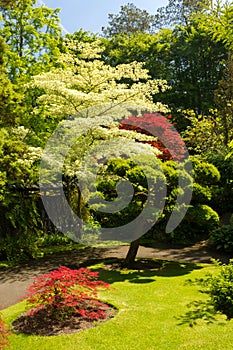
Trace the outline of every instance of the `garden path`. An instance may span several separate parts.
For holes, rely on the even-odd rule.
[[[78,268],[81,264],[90,263],[96,259],[113,258],[125,258],[129,246],[117,246],[119,247],[105,248],[89,248],[68,252],[58,253],[35,260],[13,267],[0,269],[0,309],[3,309],[20,301],[21,297],[25,296],[26,290],[33,281],[36,276],[46,273],[63,265],[72,268]],[[156,247],[148,247],[140,246],[137,256],[139,258],[149,258],[169,260],[174,260],[184,262],[203,263],[207,263],[211,262],[211,258],[219,259],[224,262],[228,261],[230,256],[226,254],[221,254],[208,247],[206,240],[186,247],[156,245]]]

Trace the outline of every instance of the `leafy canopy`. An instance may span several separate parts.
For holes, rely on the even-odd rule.
[[[7,67],[9,76],[12,81],[15,81],[20,78],[22,80],[28,80],[31,75],[40,73],[41,71],[49,69],[54,61],[52,60],[58,57],[59,52],[58,45],[61,36],[60,21],[58,15],[60,10],[56,9],[51,9],[44,6],[40,7],[36,6],[36,0],[24,0],[17,2],[17,6],[13,6],[9,8],[3,8],[0,18],[0,33],[9,49],[7,52]]]

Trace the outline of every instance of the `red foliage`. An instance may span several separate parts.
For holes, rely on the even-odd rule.
[[[64,266],[60,266],[57,270],[54,270],[47,274],[37,277],[32,285],[28,288],[27,301],[31,308],[27,314],[33,314],[42,308],[46,308],[55,317],[67,317],[73,313],[77,313],[86,318],[94,320],[96,319],[105,318],[105,312],[100,308],[107,305],[97,300],[98,288],[110,288],[109,284],[99,280],[97,280],[98,276],[98,272],[93,272],[85,268],[81,268],[75,271]]]
[[[0,349],[4,349],[5,347],[9,346],[8,337],[10,334],[10,333],[7,329],[0,315]]]
[[[123,120],[118,128],[129,130],[133,130],[147,135],[152,135],[158,138],[156,141],[144,141],[149,144],[155,147],[162,152],[158,157],[164,160],[168,160],[173,159],[178,161],[184,159],[186,153],[186,149],[185,144],[177,131],[174,127],[174,125],[168,120],[171,119],[171,115],[164,117],[163,115],[157,113],[153,113],[149,114],[145,114],[139,117],[131,116]]]

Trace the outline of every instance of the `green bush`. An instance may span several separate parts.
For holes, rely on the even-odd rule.
[[[193,156],[191,157],[193,168],[193,172],[194,180],[193,189],[192,204],[196,203],[197,204],[208,204],[212,207],[211,202],[212,197],[216,194],[216,189],[219,188],[220,175],[219,171],[215,165],[202,160],[199,157]]]
[[[27,135],[27,131],[23,127],[7,129],[3,128],[0,131],[0,224],[0,258],[16,262],[27,257],[37,257],[39,253],[36,242],[42,231],[42,224],[38,207],[38,201],[39,193],[34,190],[34,186],[38,181],[38,173],[40,156],[40,152],[38,148],[28,146],[24,141]]]
[[[37,243],[40,248],[43,247],[51,247],[63,245],[72,244],[73,242],[72,240],[62,233],[49,233],[51,234],[44,233],[43,236],[39,237]]]
[[[190,243],[188,242],[201,238],[199,237],[205,238],[209,236],[210,232],[212,232],[215,228],[219,226],[219,217],[217,213],[213,209],[206,205],[200,204],[194,206],[190,206],[183,220],[179,226],[169,235],[169,240],[175,243]]]
[[[221,177],[221,182],[218,186],[214,186],[212,195],[211,206],[220,214],[227,212],[233,212],[233,203],[232,199],[233,193],[233,183],[232,179],[233,169],[233,157],[226,159],[227,151],[222,153],[218,152],[214,153],[213,152],[208,155],[208,160],[217,167],[220,173]]]
[[[16,193],[12,191],[8,193],[5,197],[4,203],[0,203],[0,230],[1,234],[0,239],[0,256],[2,260],[6,260],[14,262],[18,262],[25,259],[40,257],[40,252],[38,248],[37,242],[42,233],[42,224],[37,205],[38,195],[34,194],[30,195],[22,193]]]
[[[202,161],[199,157],[192,156],[191,159],[193,167],[194,172],[194,176],[195,182],[200,184],[207,185],[212,185],[218,183],[220,179],[220,173],[219,171],[214,164],[207,162]]]
[[[167,237],[169,241],[176,243],[188,243],[191,241],[202,238],[207,238],[214,229],[219,226],[219,217],[216,211],[211,208],[207,203],[209,204],[211,200],[214,187],[220,179],[220,174],[218,170],[214,165],[200,159],[200,157],[192,156],[191,159],[193,167],[193,177],[194,181],[193,186],[193,190],[191,203],[183,220],[179,226]]]
[[[190,206],[187,212],[185,219],[190,225],[196,224],[201,227],[206,231],[206,230],[209,232],[214,228],[219,225],[220,220],[218,215],[212,208],[207,205],[203,204],[199,204],[194,206]]]
[[[207,287],[207,292],[210,296],[210,301],[216,311],[219,311],[226,315],[228,319],[233,318],[233,259],[231,259],[228,264],[222,264],[215,260],[215,265],[220,269],[216,275],[210,274],[206,280],[205,283]]]
[[[165,232],[166,225],[172,212],[173,212],[178,193],[181,190],[177,188],[178,182],[178,176],[177,169],[182,179],[182,183],[185,183],[186,190],[190,185],[190,176],[184,169],[180,169],[171,161],[163,162],[162,168],[166,178],[167,186],[167,191],[166,204],[163,211],[164,216],[155,226],[151,231],[147,233],[146,238],[150,238],[177,243],[186,244],[198,239],[204,238],[208,238],[210,233],[214,229],[219,226],[219,216],[208,204],[210,203],[214,186],[216,186],[220,178],[220,174],[215,166],[207,162],[203,162],[199,157],[192,156],[191,159],[193,166],[193,189],[191,203],[186,214],[184,219],[176,229],[168,235]]]
[[[210,188],[206,186],[203,186],[197,183],[194,183],[193,186],[192,202],[199,203],[206,203],[210,201],[212,196],[212,192]]]
[[[210,243],[212,243],[216,248],[216,249],[227,252],[233,252],[233,226],[232,224],[230,225],[225,225],[217,228],[212,231],[210,235]]]

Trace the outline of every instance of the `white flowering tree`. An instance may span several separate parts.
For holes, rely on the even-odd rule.
[[[59,61],[63,64],[63,68],[55,68],[46,73],[43,73],[34,77],[33,82],[30,86],[38,87],[44,90],[45,94],[40,97],[40,100],[47,105],[49,115],[63,118],[67,116],[78,114],[81,110],[107,102],[117,104],[126,103],[132,103],[154,111],[167,112],[167,107],[158,102],[153,103],[153,96],[157,93],[165,91],[169,88],[165,80],[151,80],[147,70],[143,68],[143,63],[135,62],[128,64],[121,64],[115,67],[105,64],[101,59],[101,54],[104,50],[99,40],[92,43],[80,43],[73,41],[66,41],[67,52],[60,55]]]
[[[148,154],[154,159],[159,150],[147,144],[140,143],[137,141],[155,141],[156,137],[138,133],[131,130],[123,130],[118,128],[119,123],[123,118],[132,114],[141,115],[146,112],[168,112],[168,107],[153,99],[156,94],[166,91],[169,87],[165,80],[151,80],[147,70],[143,68],[143,63],[135,62],[128,64],[121,64],[113,68],[101,61],[101,54],[104,49],[98,39],[91,43],[80,43],[73,41],[67,41],[66,45],[67,51],[60,56],[58,68],[54,68],[47,72],[33,77],[33,81],[29,84],[27,88],[38,88],[45,92],[39,97],[34,113],[43,105],[47,116],[59,122],[58,127],[48,141],[43,156],[40,182],[41,186],[51,184],[57,188],[61,185],[64,178],[76,184],[76,195],[75,200],[77,207],[76,213],[82,214],[81,206],[84,199],[89,200],[93,195],[93,185],[96,181],[98,167],[104,166],[109,159],[124,157],[128,159],[132,156],[137,157]],[[59,214],[59,221],[64,214],[67,220],[69,213],[65,210]],[[70,228],[63,227],[61,222],[62,232],[70,232]],[[51,201],[48,206],[49,211],[51,207]],[[75,194],[75,189],[71,195]]]

